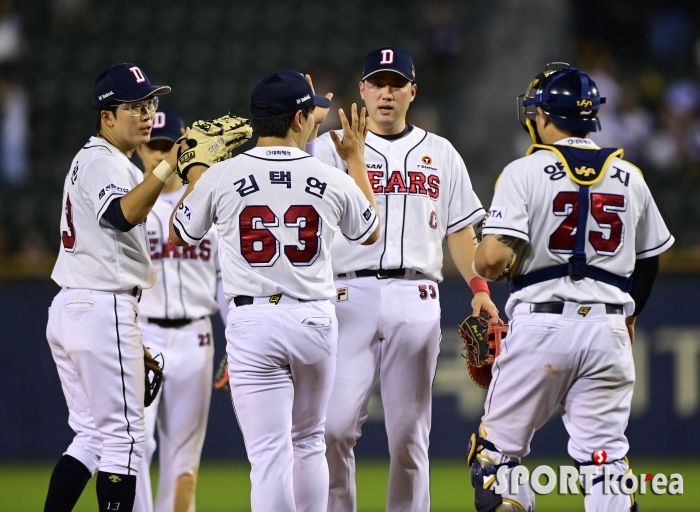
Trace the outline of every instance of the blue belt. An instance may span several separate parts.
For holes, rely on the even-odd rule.
[[[570,259],[569,263],[562,264],[550,267],[542,268],[526,274],[514,277],[508,283],[509,291],[515,292],[531,285],[546,281],[565,277],[569,277],[575,281],[581,280],[585,277],[614,286],[626,293],[631,292],[632,282],[632,278],[618,275],[603,269],[590,265],[584,263],[578,266],[580,272],[572,273],[574,265]]]

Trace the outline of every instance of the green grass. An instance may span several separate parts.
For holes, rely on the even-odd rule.
[[[238,512],[249,511],[249,499],[250,487],[247,464],[239,462],[204,462],[200,470],[200,479],[197,497],[197,512]],[[25,512],[42,510],[52,466],[45,464],[17,464],[13,465],[0,465],[0,510],[10,512]],[[634,473],[681,473],[684,480],[684,494],[656,496],[651,494],[639,497],[641,512],[658,511],[668,512],[683,511],[700,511],[700,461],[686,459],[676,460],[651,460],[633,461]],[[451,460],[435,460],[431,466],[431,482],[432,510],[442,512],[459,512],[473,510],[473,492],[464,462]],[[359,460],[357,478],[359,512],[378,512],[384,510],[388,472],[387,461],[365,461]],[[584,510],[582,496],[565,496],[549,495],[537,497],[537,512],[554,511],[563,512]],[[97,509],[93,478],[75,509],[76,512],[93,512]],[[530,469],[545,463],[550,465],[569,464],[566,460],[556,461],[531,460],[526,462]]]

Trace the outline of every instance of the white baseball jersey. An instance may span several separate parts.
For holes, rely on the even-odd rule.
[[[371,246],[351,246],[341,237],[335,237],[333,245],[333,269],[336,274],[365,269],[385,269],[408,268],[418,271],[437,281],[441,281],[443,259],[442,242],[446,236],[482,219],[485,212],[472,187],[466,167],[461,157],[447,140],[414,126],[412,131],[399,139],[390,141],[369,132],[366,139],[365,158],[368,176],[376,198],[382,225],[380,239]],[[309,143],[312,154],[327,164],[343,169],[348,168],[336,151],[329,132]],[[337,132],[342,137],[342,130]]]
[[[281,293],[299,299],[327,299],[335,295],[330,258],[331,241],[338,227],[350,244],[362,244],[378,226],[378,219],[368,200],[350,177],[296,148],[286,147],[257,147],[230,160],[214,165],[204,173],[175,215],[174,225],[183,240],[194,245],[200,242],[214,222],[219,228],[224,291],[229,300],[236,295],[262,297]]]
[[[572,255],[575,236],[579,187],[569,178],[559,157],[551,150],[541,150],[513,162],[506,167],[498,181],[483,233],[508,235],[530,242],[514,265],[514,275],[521,275],[538,269],[566,263]],[[590,203],[586,227],[585,248],[587,263],[621,276],[631,276],[636,260],[657,255],[668,249],[674,241],[663,220],[639,169],[616,156],[610,162],[601,180],[590,186]],[[614,286],[587,278],[576,282],[566,277],[534,284],[512,294],[505,309],[509,317],[517,302],[543,302],[557,300],[585,303],[603,303],[624,304],[626,315],[632,315],[635,303],[629,294]],[[562,139],[557,145],[599,149],[590,139]]]
[[[171,213],[184,192],[184,188],[177,191],[160,195],[147,219],[147,230],[150,253],[157,276],[157,282],[151,289],[144,291],[140,304],[140,314],[146,317],[176,319],[185,318],[196,319],[216,313],[219,308],[216,298],[217,280],[220,276],[218,253],[218,232],[214,226],[196,245],[180,247],[174,245],[169,239],[169,225]]]
[[[60,221],[61,247],[51,278],[61,287],[78,288],[116,292],[129,290],[135,287],[149,288],[155,283],[156,275],[149,256],[144,222],[125,233],[115,229],[102,219],[105,210],[112,201],[126,194],[143,180],[142,172],[118,149],[102,138],[91,137],[87,144],[76,154],[64,183],[63,204],[64,211]]]

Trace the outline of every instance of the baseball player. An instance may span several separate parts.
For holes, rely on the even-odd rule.
[[[333,137],[337,152],[347,162],[350,177],[301,151],[315,126],[314,107],[329,108],[330,100],[316,95],[302,74],[291,70],[270,75],[257,83],[251,95],[252,127],[259,137],[257,147],[202,173],[202,166],[191,167],[188,178],[190,183],[171,221],[171,238],[177,245],[198,243],[214,222],[220,233],[224,290],[230,305],[226,331],[230,386],[234,408],[244,437],[251,468],[252,511],[325,511],[328,498],[328,471],[325,457],[324,422],[335,370],[337,335],[335,308],[330,300],[335,294],[330,258],[331,242],[337,230],[352,244],[373,244],[379,237],[379,218],[364,162],[365,112],[352,107],[352,127],[341,110],[345,138]]]
[[[370,247],[352,246],[336,235],[333,244],[333,270],[336,277],[336,308],[339,325],[339,347],[336,377],[328,411],[326,438],[330,478],[329,512],[356,511],[355,466],[353,450],[367,416],[367,404],[379,376],[391,459],[387,511],[430,510],[428,449],[431,420],[431,392],[441,337],[438,281],[442,281],[442,244],[445,237],[456,266],[475,294],[472,303],[475,314],[485,311],[495,322],[498,317],[485,281],[472,275],[471,265],[476,247],[473,225],[481,220],[485,213],[473,189],[462,158],[447,140],[406,123],[406,112],[416,95],[415,72],[411,56],[397,47],[383,47],[367,55],[359,88],[369,114],[365,154],[366,172],[376,197],[383,225],[380,241]],[[343,131],[326,133],[312,142],[310,151],[323,162],[345,169],[331,139],[343,135]]]
[[[45,507],[46,511],[71,511],[89,479],[97,471],[97,497],[100,511],[132,510],[139,462],[144,450],[144,351],[137,319],[141,290],[154,284],[156,276],[149,254],[144,222],[170,175],[176,160],[177,148],[173,148],[164,161],[146,178],[129,159],[136,147],[149,141],[159,95],[170,92],[170,87],[151,84],[143,70],[134,64],[126,63],[111,67],[99,76],[93,87],[92,100],[98,115],[98,134],[90,139],[74,158],[64,183],[63,208],[60,224],[61,246],[51,278],[61,287],[49,310],[47,336],[69,410],[69,425],[77,434],[52,473]]]
[[[559,405],[569,436],[568,454],[581,466],[598,466],[585,499],[585,511],[625,512],[637,510],[633,495],[603,493],[603,467],[618,477],[630,471],[627,460],[628,442],[624,433],[629,417],[635,374],[631,348],[634,322],[648,299],[658,267],[658,256],[675,242],[665,225],[639,169],[623,159],[623,150],[598,148],[587,136],[601,129],[597,114],[603,101],[591,76],[562,63],[553,63],[535,79],[520,100],[519,118],[531,134],[534,143],[526,156],[507,165],[499,179],[474,263],[476,272],[491,281],[509,274],[512,293],[505,308],[512,323],[496,360],[479,433],[472,436],[469,457],[475,493],[477,511],[534,511],[534,496],[529,486],[519,486],[517,493],[496,494],[492,483],[498,468],[505,465],[509,473],[530,450],[531,438]]]
[[[214,348],[212,328],[209,316],[218,310],[217,293],[223,298],[218,258],[218,238],[216,229],[210,230],[198,244],[181,248],[169,241],[169,222],[172,211],[184,192],[183,183],[177,175],[172,175],[147,218],[147,230],[150,253],[157,277],[156,284],[142,294],[139,320],[144,342],[154,354],[161,353],[165,361],[163,386],[152,405],[146,409],[146,437],[145,452],[140,464],[134,512],[150,512],[154,511],[149,468],[156,447],[155,430],[158,425],[160,472],[155,508],[156,512],[194,511],[197,474],[209,413]],[[155,113],[150,142],[139,146],[136,150],[143,163],[146,177],[166,157],[175,142],[185,131],[184,121],[174,111],[162,110]],[[228,305],[222,300],[225,315],[228,311]]]

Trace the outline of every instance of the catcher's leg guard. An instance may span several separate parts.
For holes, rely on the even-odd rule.
[[[467,462],[470,468],[471,482],[475,490],[475,507],[478,512],[533,512],[535,504],[534,494],[529,484],[519,485],[516,494],[510,493],[510,488],[501,494],[495,493],[494,486],[498,469],[503,466],[507,467],[507,475],[509,476],[511,469],[521,464],[519,459],[512,459],[502,453],[491,443],[476,434],[472,434],[468,447]]]
[[[634,493],[629,495],[619,492],[618,493],[606,491],[604,489],[606,485],[611,485],[619,490],[620,479],[623,475],[632,473],[627,457],[623,459],[606,462],[598,467],[598,474],[593,478],[592,483],[591,492],[585,495],[584,500],[585,508],[586,512],[639,512],[639,508]],[[606,465],[611,476],[611,484],[605,483],[604,468]],[[580,472],[580,466],[587,466],[593,464],[589,462],[583,463],[576,462],[575,465]],[[582,492],[585,492],[582,485]]]

